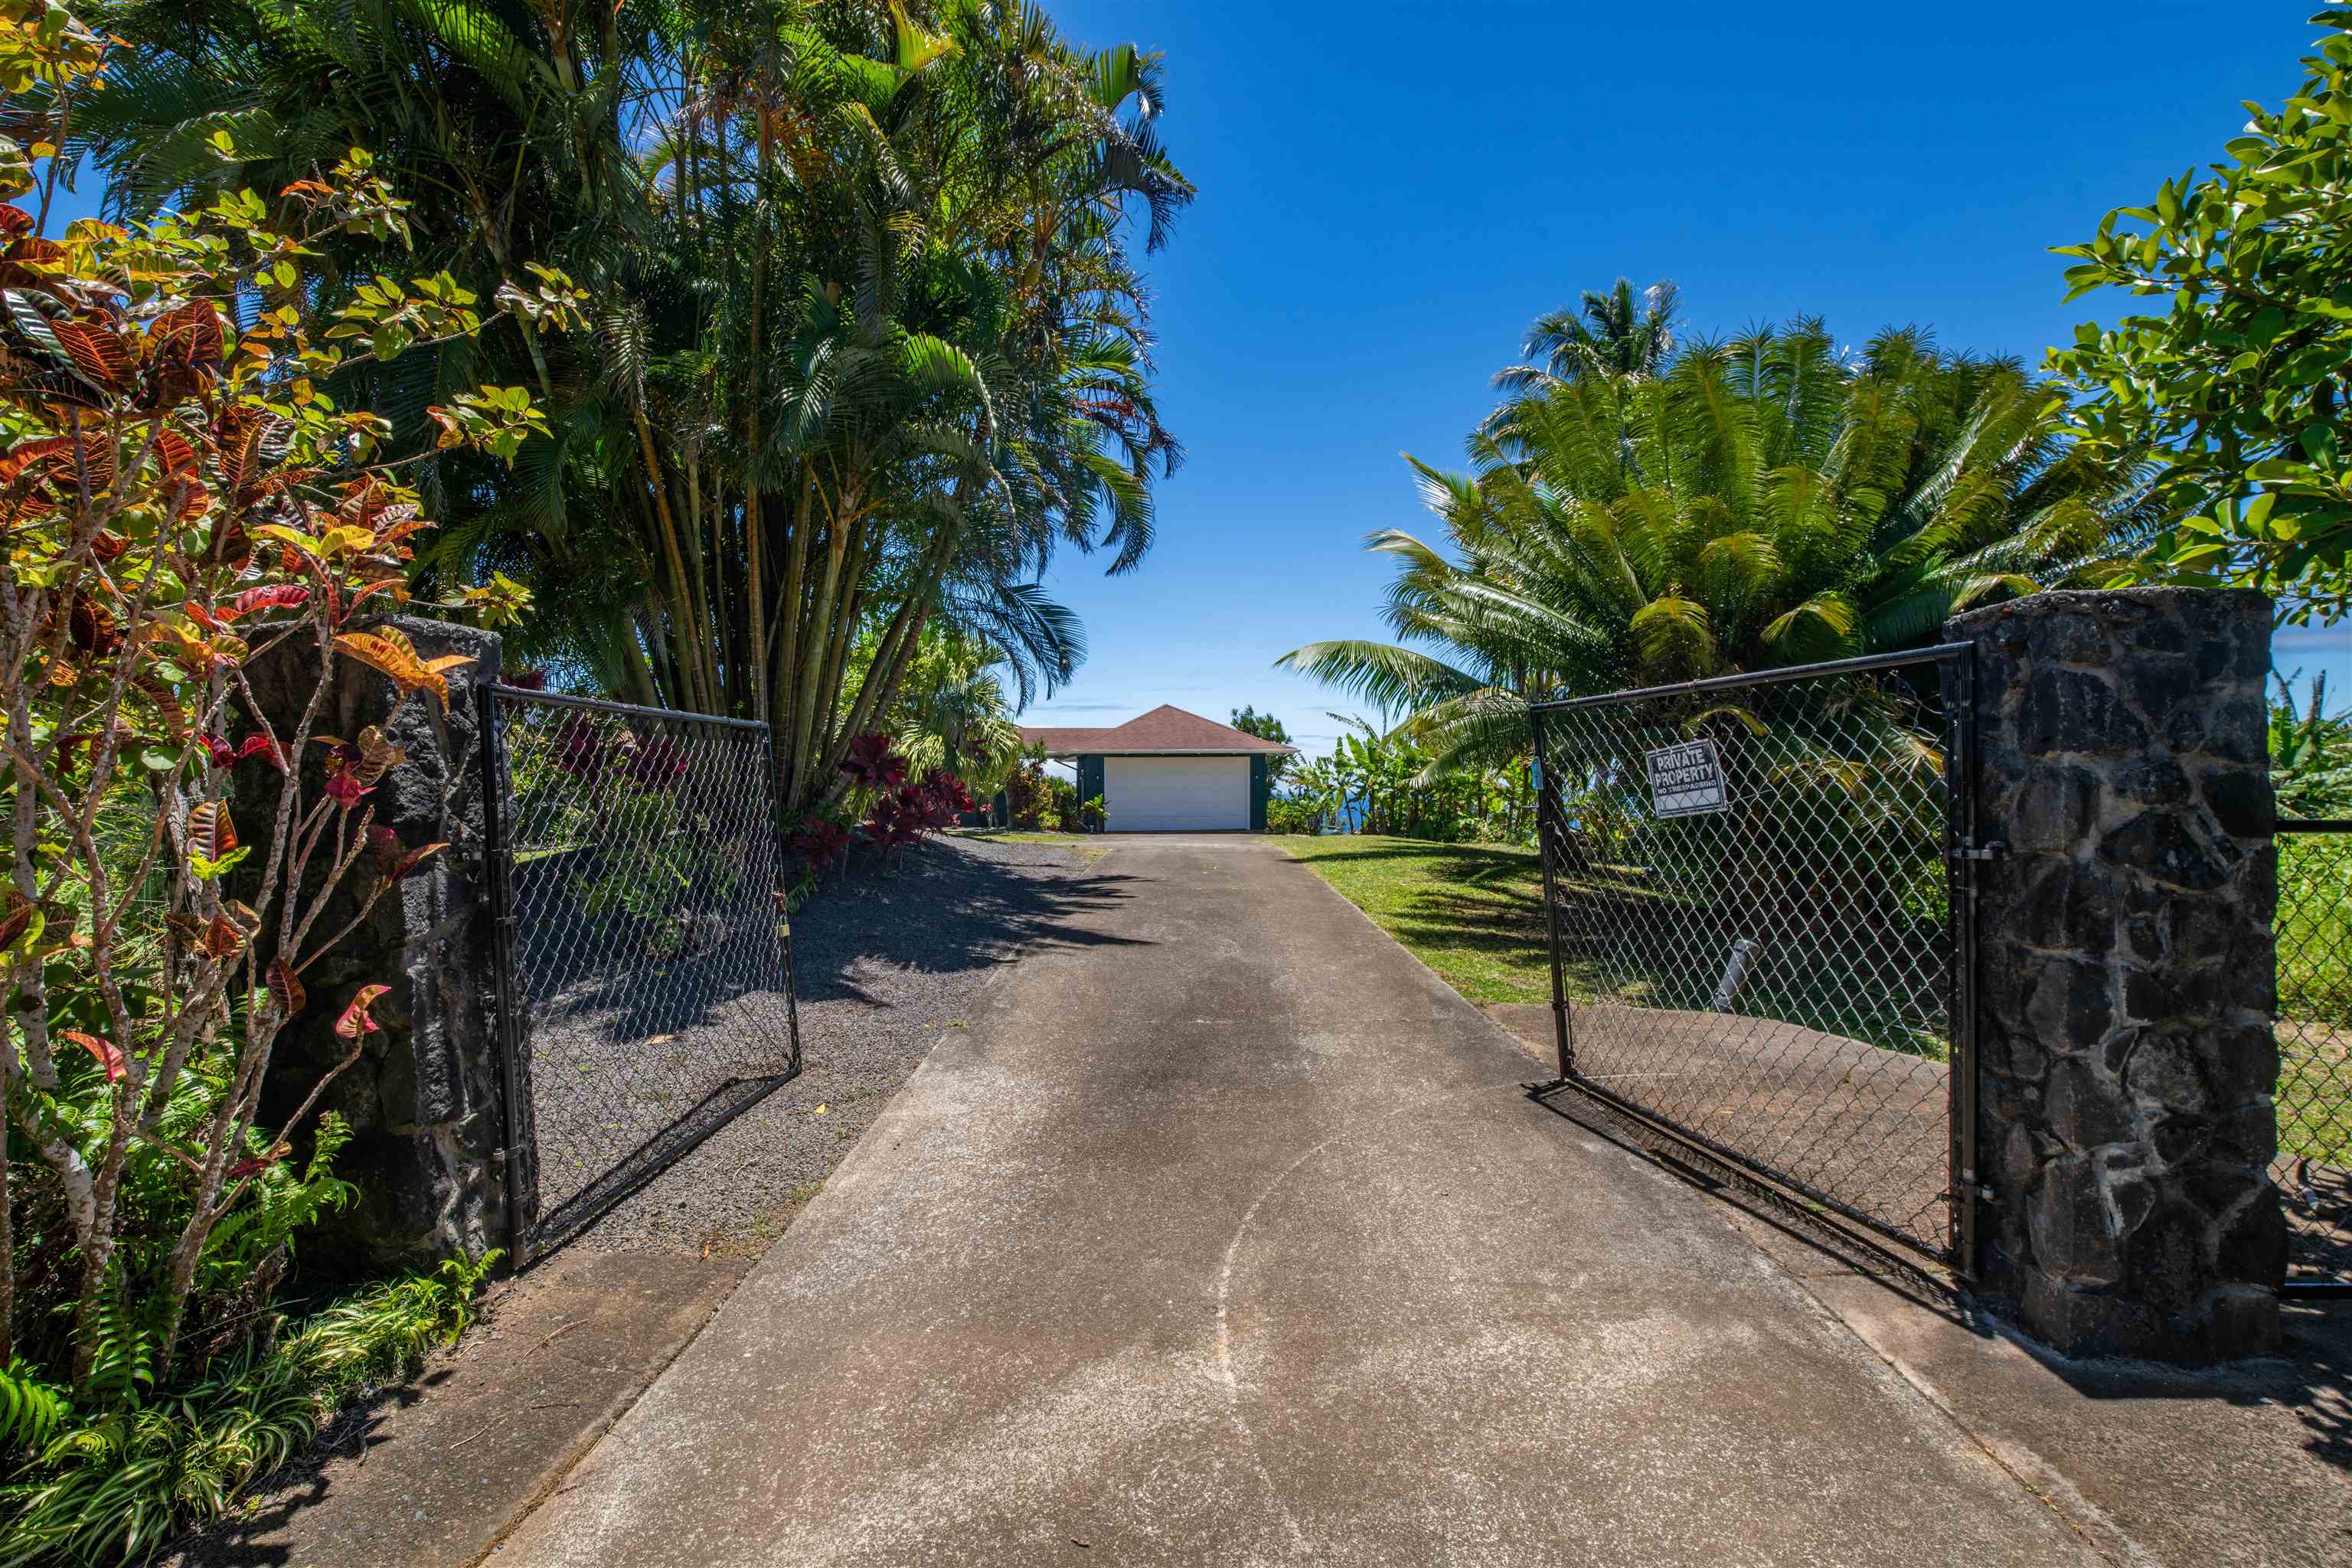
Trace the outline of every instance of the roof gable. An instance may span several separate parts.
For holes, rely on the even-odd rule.
[[[1022,727],[1024,743],[1042,744],[1050,755],[1171,752],[1250,754],[1289,754],[1295,748],[1264,740],[1176,707],[1164,704],[1124,724],[1109,728]]]

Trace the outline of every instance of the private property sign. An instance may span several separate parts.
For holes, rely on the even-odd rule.
[[[1698,740],[1645,752],[1645,759],[1655,814],[1662,818],[1722,812],[1728,808],[1727,792],[1714,742]]]

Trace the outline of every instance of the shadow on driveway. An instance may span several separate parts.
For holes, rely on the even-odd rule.
[[[796,994],[803,1004],[845,999],[877,1006],[891,1005],[854,972],[867,965],[940,974],[994,966],[1037,949],[1139,945],[1088,924],[1087,920],[1131,897],[1129,877],[1086,870],[1049,878],[1024,873],[1023,867],[1068,867],[1067,852],[1053,847],[961,840],[929,843],[910,852],[889,872],[856,864],[846,879],[831,884],[794,917],[793,958]]]

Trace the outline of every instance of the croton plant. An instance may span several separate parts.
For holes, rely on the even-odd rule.
[[[0,1083],[19,1192],[0,1188],[0,1265],[34,1243],[9,1227],[39,1224],[74,1381],[85,1387],[100,1353],[123,1355],[122,1312],[135,1314],[145,1380],[167,1379],[192,1306],[226,1317],[277,1276],[283,1247],[237,1271],[246,1300],[220,1301],[206,1247],[296,1173],[289,1155],[330,1081],[359,1057],[383,984],[322,998],[348,1050],[275,1125],[262,1125],[263,1086],[280,1030],[308,1005],[304,978],[390,889],[443,847],[406,844],[374,820],[370,793],[404,755],[376,727],[330,738],[316,724],[342,659],[383,672],[404,700],[444,703],[452,659],[425,659],[381,616],[406,600],[411,540],[426,527],[383,420],[331,395],[347,353],[389,359],[484,330],[476,298],[449,279],[325,280],[312,268],[312,244],[340,227],[405,240],[404,205],[359,150],[280,192],[243,194],[129,229],[87,219],[53,226],[57,155],[76,100],[103,89],[111,47],[56,5],[0,0],[0,79],[15,100],[46,104],[46,120],[0,142],[0,795],[11,856],[0,914]],[[431,411],[439,441],[509,458],[542,421],[526,393],[490,385]],[[581,297],[559,273],[536,272],[493,304],[542,331],[577,326]],[[310,700],[298,715],[265,713],[247,679],[261,658],[298,662]],[[513,619],[526,595],[499,577],[445,602],[495,626]],[[11,1300],[15,1269],[0,1266],[0,1366],[27,1319]]]

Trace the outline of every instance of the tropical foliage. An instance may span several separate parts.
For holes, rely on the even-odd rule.
[[[1087,55],[1064,43],[1043,11],[1014,0],[711,0],[596,7],[504,0],[284,6],[263,0],[103,0],[103,25],[141,46],[111,92],[75,118],[69,147],[96,156],[121,214],[303,179],[328,152],[364,139],[413,198],[426,268],[486,298],[529,266],[562,266],[595,297],[595,331],[553,342],[531,308],[480,339],[345,376],[337,395],[385,409],[400,452],[436,452],[427,404],[480,374],[538,395],[549,431],[507,468],[451,449],[425,458],[416,482],[450,525],[423,567],[434,579],[472,584],[499,571],[539,586],[541,608],[519,640],[567,680],[646,702],[772,720],[791,813],[838,795],[849,744],[885,724],[932,627],[948,626],[1003,659],[1019,696],[1066,678],[1084,649],[1074,620],[1034,585],[1057,545],[1103,552],[1113,571],[1137,564],[1152,540],[1152,484],[1179,457],[1152,405],[1142,284],[1129,247],[1158,245],[1192,191],[1157,143],[1158,63],[1131,47]],[[324,303],[338,309],[387,268],[382,237],[353,231],[325,241]],[[533,270],[513,292],[530,307],[562,289]]]
[[[1532,843],[1535,828],[1533,791],[1525,764],[1480,770],[1461,768],[1435,774],[1430,755],[1402,735],[1354,716],[1332,714],[1346,729],[1328,757],[1298,763],[1289,776],[1287,792],[1269,802],[1268,830],[1283,833],[1339,832],[1404,837],[1444,842]]]
[[[2352,817],[2352,709],[2331,710],[2326,706],[2326,679],[2324,672],[2314,678],[2304,703],[2298,707],[2290,681],[2280,679],[2278,694],[2271,704],[2268,731],[2271,777],[2278,812],[2284,816],[2316,819]]]
[[[226,1516],[253,1484],[300,1453],[332,1415],[355,1394],[413,1375],[430,1350],[454,1342],[474,1319],[474,1297],[498,1257],[495,1252],[475,1262],[446,1261],[435,1271],[371,1286],[274,1336],[252,1334],[172,1397],[127,1405],[78,1418],[57,1390],[45,1391],[61,1411],[51,1422],[16,1434],[39,1447],[39,1457],[22,1478],[0,1491],[8,1517],[0,1568],[58,1562],[108,1564],[144,1561],[176,1534]],[[0,1394],[26,1389],[0,1372]]]
[[[1408,716],[1408,733],[1440,770],[1499,765],[1526,752],[1528,700],[1649,685],[1924,644],[1958,608],[2107,574],[2154,530],[2144,489],[2071,450],[2020,364],[1941,352],[1918,330],[1885,331],[1858,352],[1842,350],[1819,321],[1679,347],[1656,371],[1619,372],[1608,353],[1573,363],[1507,402],[1471,439],[1472,472],[1448,473],[1414,460],[1425,502],[1444,528],[1441,545],[1396,530],[1373,534],[1370,547],[1400,558],[1386,615],[1400,641],[1310,643],[1279,662]]]
[[[2249,103],[2250,122],[2203,179],[2192,169],[2161,185],[2151,204],[2108,212],[2091,240],[2058,250],[2078,260],[2067,272],[2071,299],[2108,287],[2168,300],[2168,312],[2079,327],[2073,346],[2052,351],[2050,362],[2075,395],[2073,416],[2087,454],[2122,461],[2152,457],[2161,463],[2156,491],[2175,525],[2150,553],[2144,571],[2238,581],[2277,594],[2284,620],[2338,619],[2352,612],[2352,446],[2344,437],[2352,405],[2352,269],[2345,252],[2352,223],[2352,8],[2332,7],[2311,19],[2327,31],[2303,62],[2308,79],[2275,110]]]
[[[1260,714],[1252,704],[1237,710],[1229,710],[1231,727],[1256,738],[1284,745],[1290,745],[1291,738],[1283,723],[1270,712]],[[1266,758],[1269,781],[1278,788],[1296,759],[1292,753],[1275,753]]]
[[[946,626],[926,629],[906,675],[897,704],[887,716],[897,748],[914,772],[952,771],[976,797],[992,797],[1023,757],[1023,741],[1013,704],[999,671],[1004,667],[989,647]]]
[[[430,528],[374,414],[335,396],[358,350],[387,371],[490,331],[475,294],[443,273],[375,278],[355,291],[315,289],[320,247],[355,230],[397,245],[408,232],[409,205],[356,148],[268,199],[241,187],[133,230],[86,220],[49,232],[62,128],[103,89],[117,51],[58,7],[0,0],[0,69],[11,96],[1,147],[0,526],[0,751],[9,861],[0,901],[0,1343],[12,1449],[36,1451],[11,1539],[47,1530],[71,1494],[72,1542],[152,1540],[125,1511],[203,1506],[196,1494],[152,1493],[171,1473],[148,1412],[235,1380],[278,1331],[273,1295],[299,1229],[350,1195],[331,1171],[342,1127],[312,1112],[375,1031],[382,981],[321,983],[318,966],[382,900],[445,846],[403,843],[367,801],[404,753],[375,722],[339,740],[320,729],[329,690],[347,660],[388,676],[400,702],[439,708],[458,658],[425,658],[380,615],[407,600],[412,542]],[[496,462],[545,426],[528,392],[459,383],[422,411],[437,444]],[[290,1105],[265,1106],[264,1088],[280,1031],[304,1013],[331,1017],[345,1054]],[[499,301],[552,332],[574,321],[570,282],[552,271]],[[498,579],[452,594],[443,605],[510,625],[525,596]],[[254,693],[263,666],[303,707],[270,710]],[[114,1457],[104,1494],[74,1489],[101,1453]]]

